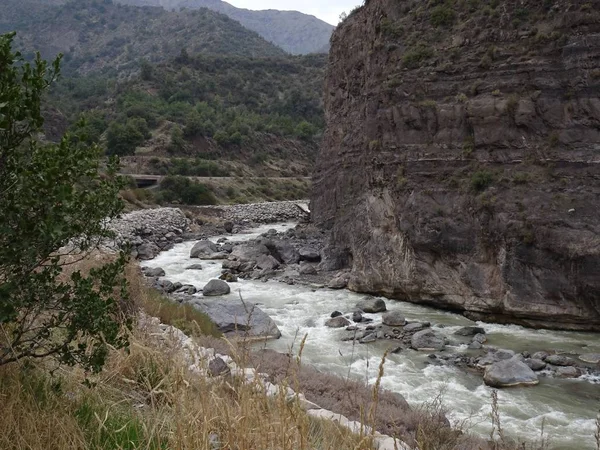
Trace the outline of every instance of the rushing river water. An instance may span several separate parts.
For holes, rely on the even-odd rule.
[[[326,328],[324,324],[333,310],[349,312],[363,296],[344,290],[312,289],[306,286],[291,286],[283,283],[240,280],[231,284],[232,290],[231,296],[238,296],[240,290],[245,300],[256,303],[275,320],[282,333],[282,338],[262,345],[286,353],[295,343],[296,350],[303,335],[308,334],[302,361],[325,371],[374,382],[383,352],[393,344],[383,341],[365,345],[354,345],[340,340],[344,330]],[[530,440],[538,439],[543,425],[551,449],[586,450],[596,449],[594,434],[596,430],[595,419],[600,407],[600,380],[540,378],[540,384],[534,387],[505,389],[499,392],[499,406],[503,428],[507,435]],[[441,392],[452,422],[468,419],[469,431],[488,437],[490,432],[491,389],[485,386],[480,376],[467,373],[457,368],[426,365],[427,354],[407,350],[389,356],[382,381],[383,387],[402,394],[411,405],[418,405],[431,400]],[[526,329],[522,327],[480,323],[487,331],[488,345],[519,351],[560,350],[581,353],[600,353],[600,334]],[[163,267],[167,279],[200,287],[221,274],[221,261],[202,261],[203,271],[185,270],[187,266],[199,260],[191,260],[188,255],[195,242],[185,242],[145,263],[148,267]],[[428,321],[436,325],[436,332],[449,335],[460,327],[474,324],[460,315],[397,301],[388,300],[388,310],[401,310],[409,321]],[[249,233],[226,237],[231,241],[241,241],[255,238],[269,229],[286,230],[292,224],[262,226]],[[377,322],[381,316],[366,314]],[[457,347],[452,351],[468,351]]]

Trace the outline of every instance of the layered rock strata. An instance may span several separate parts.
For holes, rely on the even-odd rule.
[[[426,2],[403,0],[370,0],[340,25],[333,37],[325,93],[327,128],[316,171],[311,202],[313,221],[331,231],[331,253],[351,268],[350,289],[463,312],[469,318],[561,329],[600,330],[600,0],[580,0],[549,2],[529,0]]]

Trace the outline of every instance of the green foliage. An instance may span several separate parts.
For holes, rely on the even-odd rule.
[[[404,67],[411,69],[417,68],[421,66],[422,62],[434,56],[434,50],[424,44],[418,44],[418,45],[410,49],[404,54],[403,59],[403,63]]]
[[[471,188],[475,191],[479,191],[477,192],[483,191],[493,183],[494,179],[493,175],[491,172],[484,170],[478,171],[473,174],[471,178]]]
[[[58,144],[44,145],[34,139],[43,122],[40,112],[41,97],[60,72],[60,57],[50,66],[38,55],[32,63],[25,63],[20,54],[12,51],[13,34],[0,36],[0,211],[0,337],[0,365],[26,357],[39,358],[54,355],[61,363],[74,364],[96,371],[103,365],[109,346],[121,347],[128,343],[120,330],[121,305],[127,299],[126,284],[122,274],[126,259],[124,252],[115,261],[90,270],[86,275],[78,271],[64,275],[64,246],[75,243],[84,253],[94,248],[98,240],[110,236],[104,225],[104,219],[117,216],[123,208],[118,196],[121,185],[116,174],[118,167],[117,161],[109,160],[104,174],[100,174],[100,151],[97,147],[84,145],[84,139],[75,140],[66,135]]]
[[[205,185],[193,181],[188,178],[181,176],[168,176],[161,181],[159,189],[160,202],[171,203],[179,203],[193,205],[212,205],[217,203],[215,196]]]
[[[451,25],[454,21],[456,15],[454,11],[452,6],[447,4],[442,4],[435,7],[431,10],[430,17],[430,21],[432,25],[436,27],[443,26],[447,26]]]
[[[179,126],[174,126],[171,130],[169,148],[170,153],[180,153],[184,151],[186,143],[184,139],[184,134]]]
[[[134,154],[136,147],[140,146],[143,142],[151,136],[146,120],[142,118],[136,117],[130,119],[124,124],[117,122],[112,122],[109,127],[107,133],[107,154],[121,156]]]

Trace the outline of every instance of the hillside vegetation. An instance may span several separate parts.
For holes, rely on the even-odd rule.
[[[162,8],[144,7],[144,8],[115,4],[110,0],[74,0],[60,6],[43,5],[33,0],[8,0],[0,12],[0,31],[18,31],[18,46],[29,50],[38,49],[44,57],[51,57],[59,53],[64,53],[63,67],[66,73],[76,72],[84,74],[101,70],[116,69],[125,73],[130,69],[137,67],[137,61],[144,59],[155,62],[168,60],[178,55],[183,50],[191,54],[201,53],[253,57],[280,57],[286,55],[281,49],[267,42],[258,35],[226,16],[206,9],[183,12],[166,11]]]

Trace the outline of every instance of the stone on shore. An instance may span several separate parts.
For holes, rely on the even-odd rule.
[[[214,279],[204,286],[203,291],[203,296],[218,296],[225,295],[230,293],[230,286],[226,282],[221,280]]]
[[[500,388],[524,385],[535,385],[539,383],[538,377],[528,365],[516,358],[509,359],[493,363],[485,369],[484,378],[484,383],[491,387]]]
[[[165,276],[165,272],[162,268],[158,267],[156,268],[147,268],[143,270],[144,275],[147,277],[161,277]]]

